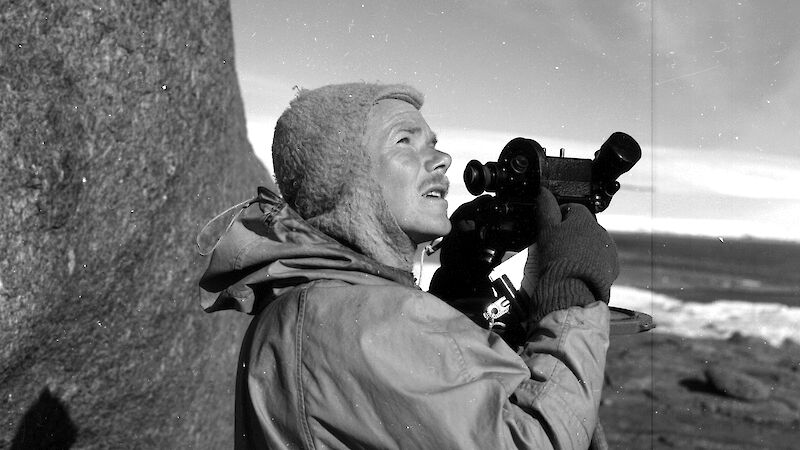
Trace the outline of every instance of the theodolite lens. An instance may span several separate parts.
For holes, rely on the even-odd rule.
[[[471,160],[466,166],[464,173],[464,181],[468,191],[473,195],[477,196],[481,194],[485,191],[496,191],[497,174],[496,163],[489,162],[485,165],[476,160]]]

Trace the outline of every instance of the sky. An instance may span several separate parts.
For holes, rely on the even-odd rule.
[[[795,0],[549,1],[438,1],[385,1],[231,0],[237,71],[246,111],[248,135],[256,153],[271,171],[270,147],[275,121],[293,97],[296,87],[313,88],[327,84],[353,81],[404,82],[419,88],[427,97],[421,112],[438,136],[440,149],[452,154],[450,211],[471,198],[460,179],[468,160],[494,161],[508,140],[520,136],[536,140],[554,157],[564,147],[566,156],[589,158],[613,131],[625,131],[642,145],[643,159],[619,179],[622,189],[598,220],[610,230],[667,232],[725,237],[745,236],[800,241],[800,62],[800,3]]]

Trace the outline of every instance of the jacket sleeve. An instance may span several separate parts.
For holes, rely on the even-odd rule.
[[[544,317],[520,355],[530,371],[531,376],[516,387],[513,396],[518,407],[539,421],[553,448],[587,448],[598,419],[598,411],[603,383],[607,349],[609,341],[609,310],[604,302],[595,302],[584,308],[578,307],[555,311]],[[521,442],[530,442],[531,447],[547,448],[544,444],[536,442],[542,437],[534,433],[526,437],[527,427],[519,430]]]
[[[607,306],[601,302],[554,312],[545,317],[520,354],[515,353],[495,334],[482,329],[455,311],[438,310],[449,306],[430,306],[430,300],[440,300],[428,296],[405,304],[404,320],[388,325],[383,330],[391,335],[390,343],[365,348],[374,396],[382,400],[374,403],[373,408],[388,441],[380,444],[387,448],[458,448],[462,449],[509,448],[564,449],[587,448],[596,423],[608,343],[609,315]],[[380,356],[379,352],[390,352],[394,357]],[[432,324],[446,324],[443,329]]]

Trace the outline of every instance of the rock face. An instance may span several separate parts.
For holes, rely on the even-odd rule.
[[[41,1],[23,0],[4,5],[0,14],[0,405],[0,448],[78,447],[83,448],[228,448],[232,445],[234,373],[241,335],[248,322],[242,315],[204,314],[197,303],[197,278],[204,262],[195,255],[194,236],[206,221],[226,207],[254,195],[257,184],[271,186],[270,175],[256,159],[246,139],[243,109],[235,75],[229,5],[225,0],[143,2]]]

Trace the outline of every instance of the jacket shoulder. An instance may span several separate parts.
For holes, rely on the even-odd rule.
[[[474,330],[480,329],[461,313],[438,298],[421,290],[396,284],[375,286],[367,285],[354,285],[336,280],[328,280],[311,283],[308,287],[307,298],[307,312],[311,314],[346,320],[345,317],[351,317],[366,321],[363,325],[367,331],[370,324],[381,323],[383,327],[399,322],[407,326],[412,325],[419,329],[445,331],[462,328]]]
[[[473,321],[440,299],[421,290],[398,285],[388,286],[351,285],[335,282],[314,283],[308,287],[303,324],[304,335],[316,337],[313,347],[329,352],[333,346],[343,348],[342,362],[350,361],[356,371],[361,363],[393,379],[398,373],[437,369],[438,373],[429,380],[422,376],[423,381],[467,382],[490,373],[505,373],[511,377],[496,377],[510,393],[519,381],[530,374],[521,358],[497,335],[476,325]],[[309,358],[316,349],[308,347]],[[412,380],[421,378],[418,373]]]

